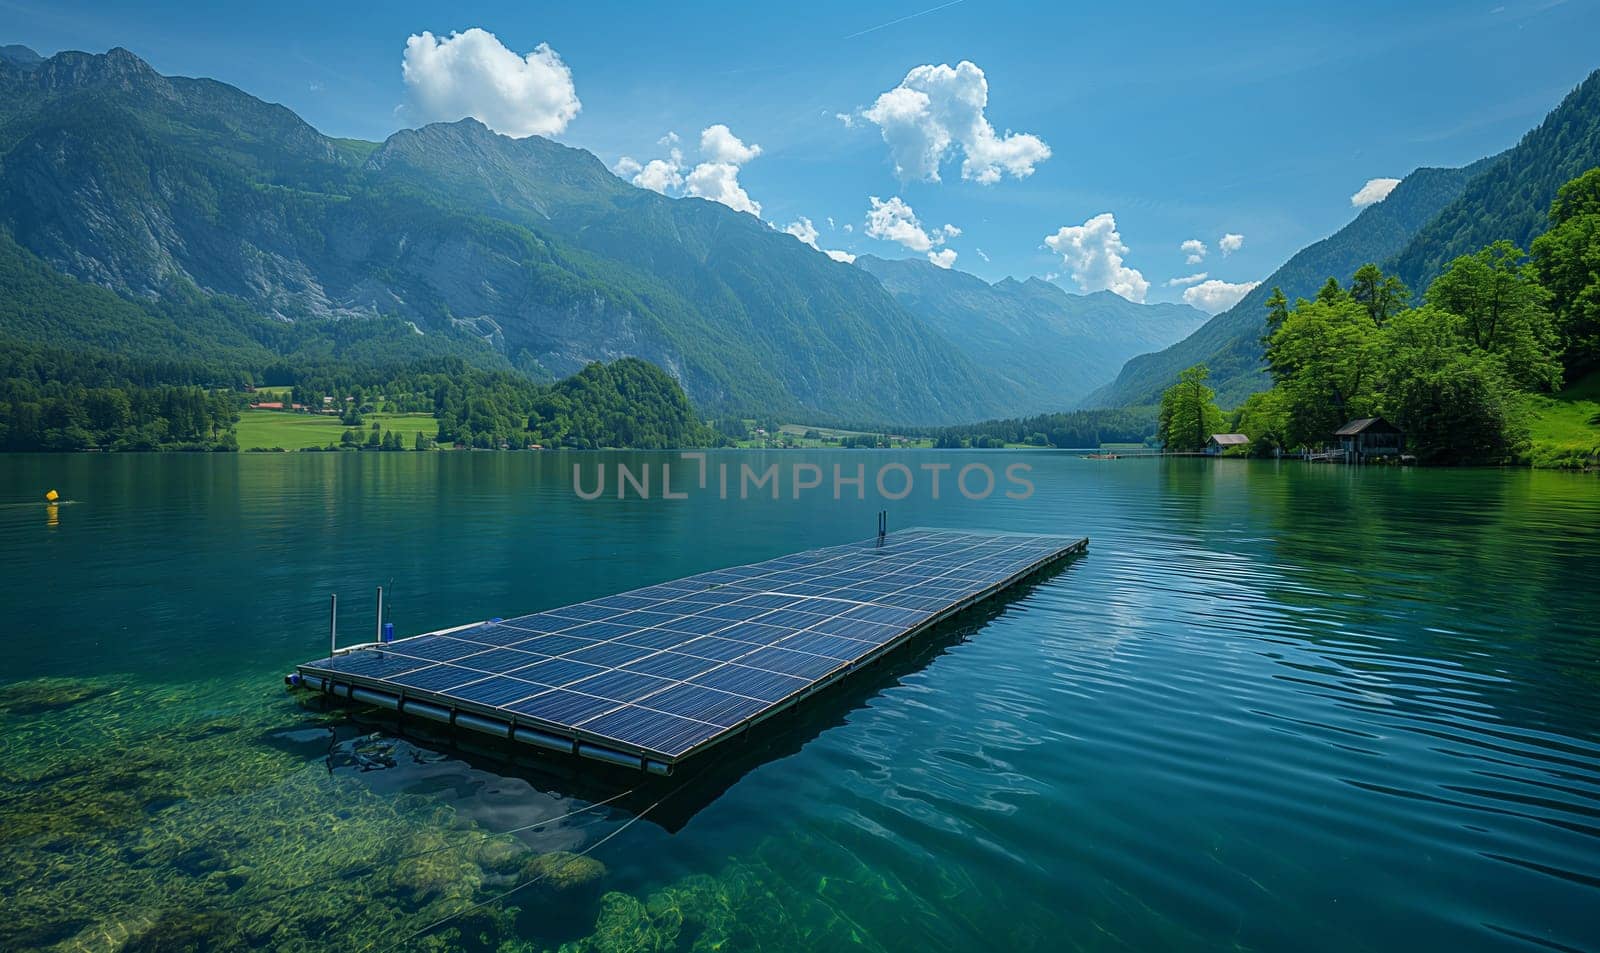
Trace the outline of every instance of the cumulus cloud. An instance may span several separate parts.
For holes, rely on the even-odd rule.
[[[1206,243],[1198,239],[1189,239],[1180,244],[1180,250],[1186,254],[1186,263],[1191,265],[1198,264],[1206,257],[1208,250]]]
[[[927,252],[944,242],[944,233],[937,231],[930,235],[923,227],[911,207],[897,196],[885,201],[876,196],[869,196],[870,206],[866,221],[866,234],[873,238],[896,242],[913,251]]]
[[[818,244],[819,231],[808,217],[801,216],[782,230],[795,237],[812,248],[821,251],[834,260],[847,263],[853,262],[856,256],[843,250],[823,249]]]
[[[1232,307],[1261,282],[1233,283],[1212,279],[1203,281],[1185,290],[1182,297],[1185,302],[1201,310],[1214,314]]]
[[[762,154],[760,145],[743,143],[725,124],[713,124],[702,131],[700,139],[701,162],[689,169],[675,132],[669,132],[658,141],[658,145],[667,149],[667,156],[642,163],[629,156],[622,156],[612,168],[615,173],[635,185],[674,197],[683,195],[708,199],[759,217],[761,207],[739,183],[738,176],[742,165]]]
[[[402,59],[403,77],[416,115],[424,121],[452,121],[471,116],[496,131],[516,138],[560,134],[581,109],[570,69],[549,45],[542,43],[524,57],[508,49],[491,33],[479,28],[473,28],[441,38],[427,31],[408,37]]]
[[[1204,272],[1201,272],[1187,276],[1170,278],[1165,284],[1169,287],[1177,287],[1197,284],[1204,281],[1208,278],[1208,273]]]
[[[1218,242],[1218,247],[1225,258],[1241,248],[1244,242],[1244,235],[1235,233],[1225,233]]]
[[[745,143],[732,133],[727,125],[718,123],[703,129],[700,140],[700,151],[703,158],[711,162],[742,166],[760,155],[763,149],[758,145]]]
[[[1352,207],[1363,208],[1384,200],[1400,182],[1399,178],[1371,178],[1359,190],[1350,197]]]
[[[898,86],[880,95],[860,116],[877,125],[889,149],[898,175],[904,180],[940,181],[940,166],[956,150],[962,154],[961,176],[985,184],[992,184],[1008,173],[1017,179],[1032,175],[1036,165],[1051,157],[1051,149],[1037,136],[1026,133],[997,133],[985,114],[988,102],[988,82],[982,69],[967,60],[952,68],[949,64],[917,66],[910,71]],[[848,127],[854,121],[839,115]]]
[[[761,205],[752,199],[738,181],[740,166],[727,162],[701,162],[684,179],[685,194],[718,202],[736,210],[760,217]]]
[[[819,232],[809,218],[802,216],[784,228],[786,233],[794,236],[811,247],[816,248]]]
[[[954,249],[945,248],[935,251],[930,251],[927,256],[930,262],[936,266],[943,269],[948,269],[952,267],[957,257],[957,253]]]
[[[1123,260],[1129,249],[1122,242],[1113,214],[1108,212],[1093,217],[1081,225],[1063,227],[1043,240],[1046,245],[1062,257],[1063,262],[1081,289],[1087,291],[1109,290],[1131,301],[1143,303],[1150,285],[1139,270],[1127,266]]]

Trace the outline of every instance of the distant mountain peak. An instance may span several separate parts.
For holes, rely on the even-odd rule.
[[[43,57],[31,48],[18,44],[0,46],[0,62],[8,64],[22,69],[29,70],[34,68],[44,61]]]

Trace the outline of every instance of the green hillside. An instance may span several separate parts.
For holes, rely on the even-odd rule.
[[[1112,384],[1091,394],[1085,403],[1091,406],[1146,406],[1155,404],[1183,369],[1203,362],[1211,369],[1211,382],[1223,406],[1236,406],[1252,393],[1265,389],[1268,383],[1262,363],[1265,303],[1274,287],[1280,287],[1290,299],[1313,296],[1329,275],[1349,276],[1363,263],[1386,259],[1404,247],[1415,233],[1458,196],[1484,162],[1461,169],[1419,169],[1404,178],[1386,199],[1363,210],[1352,222],[1331,236],[1301,250],[1230,309],[1213,318],[1191,336],[1159,352],[1141,355],[1127,362]]]
[[[0,59],[0,221],[18,245],[56,272],[107,288],[143,307],[151,348],[211,334],[212,324],[185,325],[169,304],[180,299],[229,312],[228,354],[259,370],[270,360],[293,364],[288,342],[248,322],[250,315],[288,327],[314,321],[367,324],[431,353],[460,354],[463,342],[478,342],[474,362],[511,367],[537,380],[572,375],[593,362],[636,356],[664,368],[707,410],[807,413],[832,418],[937,422],[979,418],[1011,407],[1018,393],[923,326],[863,271],[838,263],[752,217],[703,200],[674,200],[621,183],[593,155],[539,138],[507,139],[470,120],[403,131],[379,146],[326,138],[289,111],[217,82],[161,76],[125,49],[102,55],[64,53],[35,63],[17,55]],[[94,334],[40,334],[43,318],[33,315],[0,325],[3,335],[64,346]]]

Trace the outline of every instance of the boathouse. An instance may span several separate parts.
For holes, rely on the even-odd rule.
[[[1220,455],[1230,449],[1244,447],[1248,447],[1251,441],[1247,435],[1234,433],[1227,434],[1211,434],[1204,451],[1209,455]]]
[[[1400,456],[1404,449],[1404,435],[1401,430],[1381,417],[1370,417],[1351,420],[1333,434],[1338,441],[1346,461],[1358,463],[1371,459]]]

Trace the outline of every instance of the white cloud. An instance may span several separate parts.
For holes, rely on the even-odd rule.
[[[956,65],[924,65],[913,68],[897,87],[882,94],[860,116],[878,125],[902,180],[940,181],[939,168],[952,151],[959,150],[963,157],[961,176],[985,184],[997,182],[1006,172],[1019,179],[1032,174],[1036,165],[1050,158],[1051,151],[1041,138],[1028,133],[997,133],[985,115],[988,101],[988,84],[983,71],[968,60]],[[848,127],[854,121],[839,114]]]
[[[738,181],[739,166],[725,162],[703,162],[696,166],[684,179],[685,194],[718,202],[736,210],[760,217],[761,205],[752,199]]]
[[[975,253],[985,262],[990,262],[991,260],[989,255],[980,248],[975,248]]]
[[[1165,284],[1169,287],[1176,287],[1197,284],[1204,281],[1208,278],[1208,273],[1204,272],[1201,272],[1187,276],[1170,278]]]
[[[1206,243],[1198,239],[1189,239],[1180,244],[1180,250],[1186,254],[1186,264],[1194,265],[1202,262],[1208,253],[1208,249]]]
[[[700,153],[705,160],[715,163],[724,163],[739,166],[746,164],[761,154],[762,150],[759,145],[752,144],[748,145],[733,134],[727,125],[718,123],[703,129],[700,140]]]
[[[1186,289],[1182,295],[1184,302],[1209,313],[1215,314],[1232,307],[1261,282],[1232,283],[1211,279],[1202,282]]]
[[[843,230],[848,233],[853,233],[854,228],[852,223],[845,223],[843,226]]]
[[[1230,233],[1225,233],[1218,242],[1218,247],[1225,258],[1241,248],[1244,242],[1244,237],[1242,234]]]
[[[1064,263],[1081,289],[1085,291],[1109,290],[1131,301],[1143,303],[1150,285],[1139,270],[1124,265],[1124,257],[1129,250],[1122,242],[1113,214],[1108,212],[1093,217],[1082,225],[1063,227],[1043,240],[1052,251],[1061,255]]]
[[[962,233],[962,229],[948,223],[943,225],[941,230],[946,238],[952,238],[959,237]]]
[[[690,169],[678,144],[680,140],[676,133],[668,132],[657,143],[668,150],[667,158],[654,159],[642,164],[628,155],[621,157],[613,168],[614,172],[637,186],[671,196],[687,195],[719,202],[736,210],[759,216],[761,207],[738,182],[741,165],[762,154],[760,145],[744,143],[723,124],[713,124],[702,131],[700,145],[703,161]]]
[[[684,182],[680,164],[675,158],[670,160],[655,159],[646,164],[631,180],[633,184],[663,194],[667,194],[682,187]]]
[[[792,235],[810,247],[821,251],[833,260],[848,263],[853,262],[856,256],[843,250],[823,249],[818,245],[819,232],[810,219],[802,216],[784,228],[785,233]]]
[[[942,232],[936,232],[931,235],[923,228],[912,208],[899,197],[892,197],[886,201],[870,195],[870,207],[868,212],[866,234],[871,237],[883,240],[896,242],[913,251],[926,252],[943,243],[945,237]]]
[[[834,219],[829,215],[826,219],[827,224],[830,229],[836,228]]]
[[[554,49],[542,43],[524,57],[508,49],[491,33],[476,27],[441,38],[427,31],[408,37],[402,61],[403,77],[417,115],[425,122],[457,120],[469,116],[510,137],[560,134],[581,109],[570,70]]]
[[[948,269],[952,267],[957,257],[957,253],[954,249],[945,248],[937,251],[930,251],[927,256],[930,262],[936,266],[943,269]]]
[[[1384,200],[1401,181],[1397,178],[1374,178],[1368,180],[1359,190],[1350,197],[1352,207],[1363,208]]]
[[[839,112],[834,114],[834,117],[842,123],[847,128],[854,128],[856,121],[856,116],[851,113]]]
[[[784,228],[785,233],[792,235],[813,248],[817,248],[818,231],[810,219],[802,216]]]

